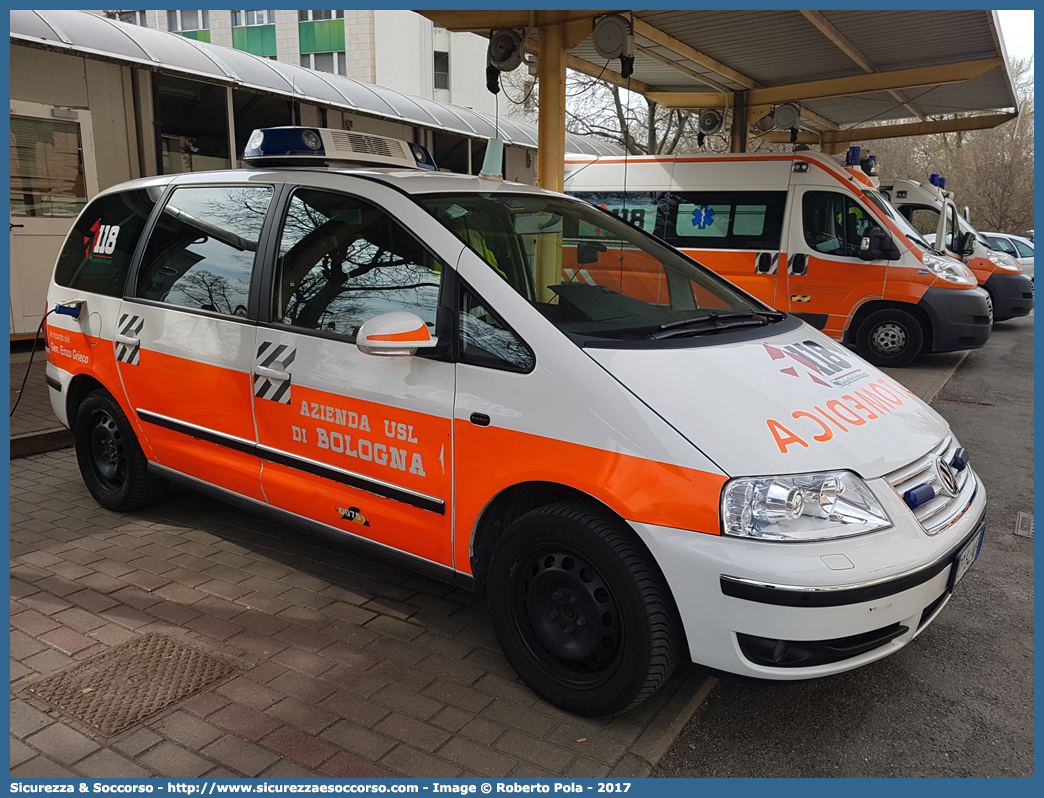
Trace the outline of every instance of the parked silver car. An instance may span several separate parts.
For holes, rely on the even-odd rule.
[[[1026,275],[1033,279],[1034,273],[1034,246],[1033,241],[1025,237],[1004,233],[982,232],[982,236],[986,239],[990,246],[1008,254],[1018,259]]]

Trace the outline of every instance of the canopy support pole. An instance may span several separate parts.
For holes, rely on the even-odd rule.
[[[563,25],[557,24],[540,28],[538,46],[539,110],[538,129],[538,161],[537,168],[538,184],[542,188],[560,192],[564,189],[566,56],[565,30]]]

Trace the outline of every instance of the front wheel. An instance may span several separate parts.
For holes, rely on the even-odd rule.
[[[923,342],[923,331],[917,319],[906,311],[894,308],[888,308],[871,313],[859,326],[856,336],[856,343],[859,354],[870,363],[879,367],[901,367],[907,365],[920,353]]]
[[[679,658],[684,636],[675,604],[658,567],[630,530],[606,511],[576,502],[559,502],[532,511],[518,518],[498,541],[491,560],[488,583],[488,598],[495,632],[508,660],[525,683],[547,701],[580,716],[605,716],[620,713],[648,697],[669,678]]]
[[[137,440],[130,423],[120,406],[107,390],[97,389],[88,394],[80,404],[75,415],[74,434],[77,459],[82,477],[90,493],[101,506],[114,511],[130,511],[153,503],[162,497],[168,485],[166,481],[150,475],[147,471],[147,460]]]

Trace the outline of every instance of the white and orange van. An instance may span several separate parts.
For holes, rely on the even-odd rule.
[[[922,352],[941,352],[982,347],[990,335],[988,296],[964,264],[935,250],[887,203],[858,169],[847,169],[831,156],[806,151],[793,153],[571,158],[566,162],[565,192],[604,208],[669,243],[774,308],[793,313],[833,339],[856,348],[865,359],[878,366],[903,366]]]
[[[993,248],[982,234],[957,212],[952,193],[945,189],[945,179],[933,174],[929,181],[922,182],[900,179],[889,181],[881,185],[880,191],[911,225],[947,254],[963,261],[975,276],[980,286],[989,293],[994,321],[1003,321],[1030,314],[1034,303],[1034,289],[1032,279],[1024,273],[1021,264],[1010,255]],[[959,233],[956,238],[952,235],[955,227]]]
[[[617,713],[652,694],[682,657],[723,672],[784,681],[824,676],[870,663],[907,645],[937,616],[978,554],[984,534],[985,489],[944,419],[907,390],[794,315],[776,311],[648,234],[583,201],[524,185],[430,171],[431,157],[418,145],[311,128],[256,130],[244,156],[251,169],[145,178],[109,188],[85,207],[60,254],[49,291],[47,380],[54,412],[73,431],[81,474],[97,502],[124,512],[160,499],[168,483],[179,483],[305,531],[325,535],[451,583],[486,592],[497,637],[513,666],[536,693],[577,714]]]

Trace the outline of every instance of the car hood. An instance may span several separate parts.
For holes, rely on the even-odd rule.
[[[588,355],[731,476],[786,474],[847,468],[868,479],[882,476],[924,455],[948,435],[948,424],[916,395],[831,339],[805,324],[795,330],[754,340],[710,346],[705,338],[694,347],[653,349],[586,348]]]

